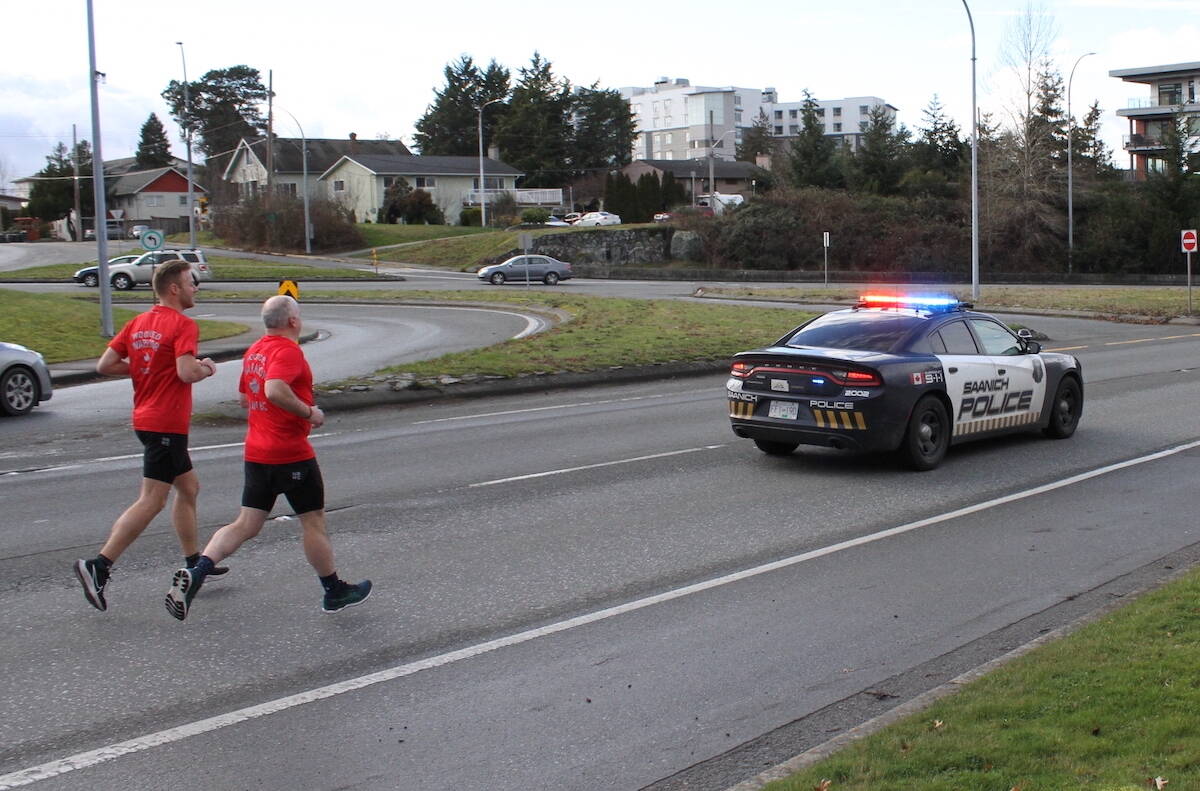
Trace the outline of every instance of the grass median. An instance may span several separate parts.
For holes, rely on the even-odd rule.
[[[100,307],[97,301],[86,297],[31,293],[0,288],[0,341],[17,343],[41,353],[49,363],[95,358],[102,354],[108,340],[100,335]],[[248,330],[246,326],[232,322],[198,320],[201,340],[210,340],[237,335]],[[114,328],[118,329],[136,315],[135,311],[114,306],[113,313]]]
[[[553,227],[479,232],[469,235],[450,238],[437,238],[396,248],[378,251],[379,260],[429,266],[457,271],[469,271],[478,268],[485,261],[518,249],[518,238],[520,233],[528,233],[533,237],[558,233],[606,233],[610,227],[600,228],[571,228]]]
[[[1110,316],[1141,316],[1151,320],[1163,320],[1187,314],[1187,289],[1183,287],[1159,286],[1131,287],[1109,286],[981,286],[979,300],[974,301],[976,308],[983,311],[1000,308],[1048,311],[1084,311]],[[805,303],[852,302],[869,289],[871,293],[896,294],[917,291],[924,293],[950,294],[971,302],[970,287],[946,287],[892,285],[880,286],[863,285],[851,287],[802,286],[785,288],[731,287],[705,287],[705,297],[716,298],[775,300]]]
[[[274,280],[287,278],[300,280],[325,278],[348,279],[374,278],[375,272],[354,269],[325,267],[300,263],[288,263],[223,256],[207,256],[215,280]],[[95,262],[54,264],[0,272],[0,280],[30,280],[69,281],[78,269],[88,266],[94,266]]]
[[[1109,791],[1155,788],[1186,789],[1200,786],[1200,627],[1200,572],[1194,571],[1064,638],[1045,645],[1009,663],[911,717],[851,745],[827,759],[766,787],[770,791],[948,791],[952,789],[1064,791],[1088,788]]]

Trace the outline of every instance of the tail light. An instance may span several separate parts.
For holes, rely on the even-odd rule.
[[[877,386],[882,384],[880,377],[875,372],[857,371],[847,371],[845,375],[845,380],[846,384],[862,385],[867,386]]]
[[[745,378],[749,376],[754,369],[754,365],[748,362],[742,361],[735,361],[731,367],[730,375],[739,378]]]

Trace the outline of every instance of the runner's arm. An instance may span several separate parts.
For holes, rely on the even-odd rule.
[[[296,396],[290,385],[283,379],[268,379],[265,384],[265,393],[268,400],[273,404],[283,410],[308,421],[319,428],[324,422],[324,413],[318,406],[310,406]]]
[[[193,354],[183,354],[176,359],[176,367],[178,378],[187,383],[193,383],[214,375],[216,371],[216,366],[213,360],[207,357],[198,360]]]
[[[128,361],[122,358],[119,353],[109,346],[98,361],[96,367],[96,371],[100,374],[106,376],[125,376],[129,375],[129,366]]]

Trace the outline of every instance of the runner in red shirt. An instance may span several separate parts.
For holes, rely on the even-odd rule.
[[[293,298],[281,295],[268,298],[261,313],[267,333],[245,353],[239,388],[242,406],[248,410],[242,506],[236,521],[217,530],[197,561],[177,571],[164,603],[174,618],[185,620],[191,603],[207,575],[214,573],[215,564],[233,554],[243,543],[259,533],[281,493],[302,522],[304,555],[319,577],[325,592],[321,610],[333,613],[366,600],[373,584],[368,580],[353,585],[342,580],[336,572],[332,547],[326,531],[323,479],[308,437],[311,428],[324,424],[324,413],[315,403],[311,370],[298,343],[301,332],[300,306]]]
[[[74,568],[90,604],[103,611],[107,608],[104,592],[113,564],[164,507],[172,487],[176,493],[171,517],[184,554],[190,565],[198,556],[196,501],[199,485],[187,451],[192,383],[216,374],[216,364],[208,357],[198,360],[198,326],[182,312],[194,306],[198,284],[187,261],[177,259],[158,266],[152,284],[160,304],[129,321],[110,343],[97,364],[97,372],[107,376],[130,376],[134,389],[133,427],[144,448],[142,485],[138,499],[114,523],[108,539],[94,560],[77,560]]]

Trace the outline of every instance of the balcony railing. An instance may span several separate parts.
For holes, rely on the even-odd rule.
[[[517,189],[511,190],[493,189],[473,190],[466,193],[465,205],[480,205],[481,196],[484,196],[489,204],[493,203],[502,195],[509,193],[515,195],[518,205],[537,206],[558,206],[563,204],[563,189]]]
[[[1158,137],[1142,134],[1132,134],[1123,136],[1123,147],[1126,151],[1139,150],[1151,150],[1165,148],[1162,139]]]

